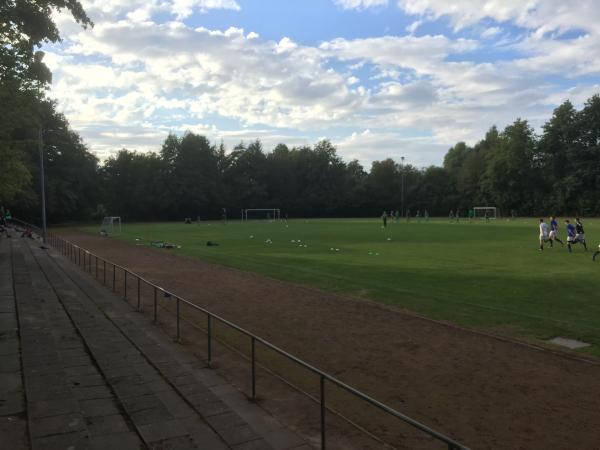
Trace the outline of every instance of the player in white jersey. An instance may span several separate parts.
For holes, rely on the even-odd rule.
[[[548,225],[544,222],[544,219],[540,219],[539,222],[540,222],[539,227],[540,234],[539,236],[540,246],[539,250],[542,251],[544,250],[544,243],[549,241],[550,240],[549,235],[549,229]]]

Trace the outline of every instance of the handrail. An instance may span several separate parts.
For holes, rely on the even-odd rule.
[[[205,314],[208,320],[207,334],[208,338],[208,363],[212,361],[212,332],[211,321],[214,319],[243,334],[251,339],[252,351],[252,400],[256,400],[255,347],[257,342],[281,355],[319,376],[320,380],[321,430],[321,448],[326,449],[326,427],[325,416],[326,412],[325,393],[325,380],[343,389],[364,401],[397,418],[447,445],[449,450],[470,450],[469,448],[433,429],[373,398],[346,383],[304,361],[298,357],[286,351],[236,324],[157,285],[124,267],[101,257],[74,243],[50,233],[47,233],[47,241],[62,253],[72,255],[74,250],[78,253],[75,257],[77,264],[81,267],[81,250],[84,250],[83,261],[83,270],[88,269],[91,274],[91,257],[95,257],[97,275],[98,261],[103,263],[104,284],[106,284],[106,263],[113,267],[113,291],[115,287],[115,276],[117,268],[125,273],[124,296],[127,300],[127,273],[138,280],[138,310],[140,310],[139,295],[139,283],[143,282],[154,289],[154,322],[157,322],[157,291],[176,300],[176,323],[177,333],[176,340],[180,342],[181,333],[180,324],[180,301],[185,304]],[[10,219],[14,222],[19,222],[24,226],[40,231],[39,227],[16,219]],[[86,254],[90,256],[86,267]]]

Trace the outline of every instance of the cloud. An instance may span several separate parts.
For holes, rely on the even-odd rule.
[[[600,9],[596,0],[459,0],[455,1],[439,0],[398,0],[398,5],[409,14],[421,16],[430,19],[436,19],[444,16],[449,17],[457,30],[477,23],[487,18],[500,22],[513,22],[519,26],[530,29],[539,29],[543,32],[557,30],[562,32],[575,29],[598,32],[600,28]]]
[[[201,13],[213,8],[239,9],[235,1],[155,0],[87,0],[96,27],[83,31],[65,16],[58,16],[64,43],[47,48],[46,60],[55,75],[52,90],[66,116],[101,158],[124,146],[140,150],[157,149],[169,130],[179,133],[191,130],[231,145],[261,137],[266,148],[279,142],[301,145],[313,142],[322,134],[340,142],[340,151],[348,158],[358,157],[368,167],[371,160],[397,155],[398,149],[404,149],[417,164],[441,163],[443,151],[460,139],[474,144],[493,123],[502,127],[520,117],[528,118],[539,127],[557,104],[570,95],[579,102],[600,84],[588,80],[600,74],[600,46],[593,21],[582,18],[588,4],[565,13],[570,19],[549,17],[537,1],[526,1],[519,12],[512,0],[504,1],[499,9],[490,8],[496,2],[454,2],[456,9],[434,0],[403,1],[399,4],[417,17],[412,32],[423,22],[447,15],[455,28],[473,26],[473,32],[464,35],[485,38],[481,40],[438,34],[329,39],[317,45],[305,45],[286,35],[272,41],[261,37],[258,30],[247,31],[234,26],[223,30],[192,26],[183,20],[192,10]],[[529,31],[503,46],[518,56],[508,59],[481,58],[510,33],[510,26],[490,24],[489,19],[526,24]],[[345,2],[359,10],[383,2]],[[567,29],[588,30],[573,36],[561,34]]]
[[[387,6],[389,0],[334,0],[334,3],[338,6],[344,9],[349,9],[364,10],[366,9]]]
[[[122,18],[127,17],[131,20],[140,22],[150,20],[153,14],[158,13],[167,13],[179,19],[188,18],[193,12],[206,13],[211,10],[223,9],[237,11],[242,10],[236,0],[129,0],[125,1],[121,0],[82,0],[82,5],[87,13],[96,21],[100,21],[111,18]]]
[[[481,34],[481,37],[485,39],[490,39],[495,37],[503,31],[500,27],[488,27],[490,28],[486,28]]]
[[[417,29],[422,25],[423,21],[419,20],[413,22],[405,28],[407,32],[411,33],[409,34],[414,34]]]
[[[321,44],[319,48],[327,55],[344,61],[367,61],[381,66],[405,68],[420,73],[427,73],[450,55],[470,51],[476,49],[478,45],[476,41],[464,39],[453,40],[441,35],[432,36],[428,35],[417,37],[408,35],[403,37],[391,36],[350,40],[339,38]]]
[[[435,159],[435,155],[447,150],[448,146],[431,137],[409,137],[393,132],[375,132],[368,129],[359,132],[355,132],[348,136],[336,140],[336,146],[338,150],[338,154],[348,161],[357,159],[366,169],[370,169],[372,161],[391,158],[398,162],[404,155],[406,163],[419,167],[427,166]]]

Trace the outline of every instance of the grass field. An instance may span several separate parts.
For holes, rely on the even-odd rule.
[[[187,225],[176,223],[126,224],[119,238],[135,243],[161,240],[180,245],[180,249],[166,250],[212,262],[255,272],[279,279],[310,285],[336,292],[364,297],[417,312],[433,318],[454,321],[462,325],[486,328],[522,338],[543,340],[558,336],[581,339],[595,345],[581,351],[600,356],[600,261],[593,263],[590,257],[600,241],[600,220],[585,220],[589,251],[584,254],[582,246],[576,246],[572,255],[560,246],[540,252],[537,248],[537,219],[506,221],[448,223],[442,220],[393,224],[383,229],[379,220],[294,220],[287,222],[231,222],[225,225],[218,222]],[[220,244],[211,248],[205,244],[209,240]],[[96,233],[96,227],[86,230]]]

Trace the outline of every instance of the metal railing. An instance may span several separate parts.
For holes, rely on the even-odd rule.
[[[60,252],[87,272],[92,273],[92,266],[95,266],[95,278],[98,279],[98,269],[101,262],[103,269],[103,284],[107,285],[106,273],[112,269],[112,278],[110,286],[115,293],[117,289],[116,276],[118,270],[123,272],[123,296],[127,301],[127,284],[128,276],[132,277],[137,284],[137,310],[141,312],[142,306],[140,294],[142,282],[153,289],[153,320],[156,325],[158,321],[158,293],[175,300],[175,315],[176,341],[181,343],[181,303],[206,315],[207,321],[207,359],[209,366],[213,359],[214,321],[221,323],[239,332],[250,340],[251,352],[250,360],[251,364],[250,372],[251,390],[250,398],[256,401],[256,348],[258,343],[293,362],[319,377],[320,433],[321,449],[326,449],[327,443],[327,423],[326,382],[338,387],[371,405],[417,429],[446,445],[448,450],[469,450],[469,448],[450,438],[403,414],[306,362],[232,322],[217,315],[155,284],[122,266],[107,260],[69,241],[48,232],[46,241]],[[18,223],[38,231],[40,228],[13,218],[13,222]]]

